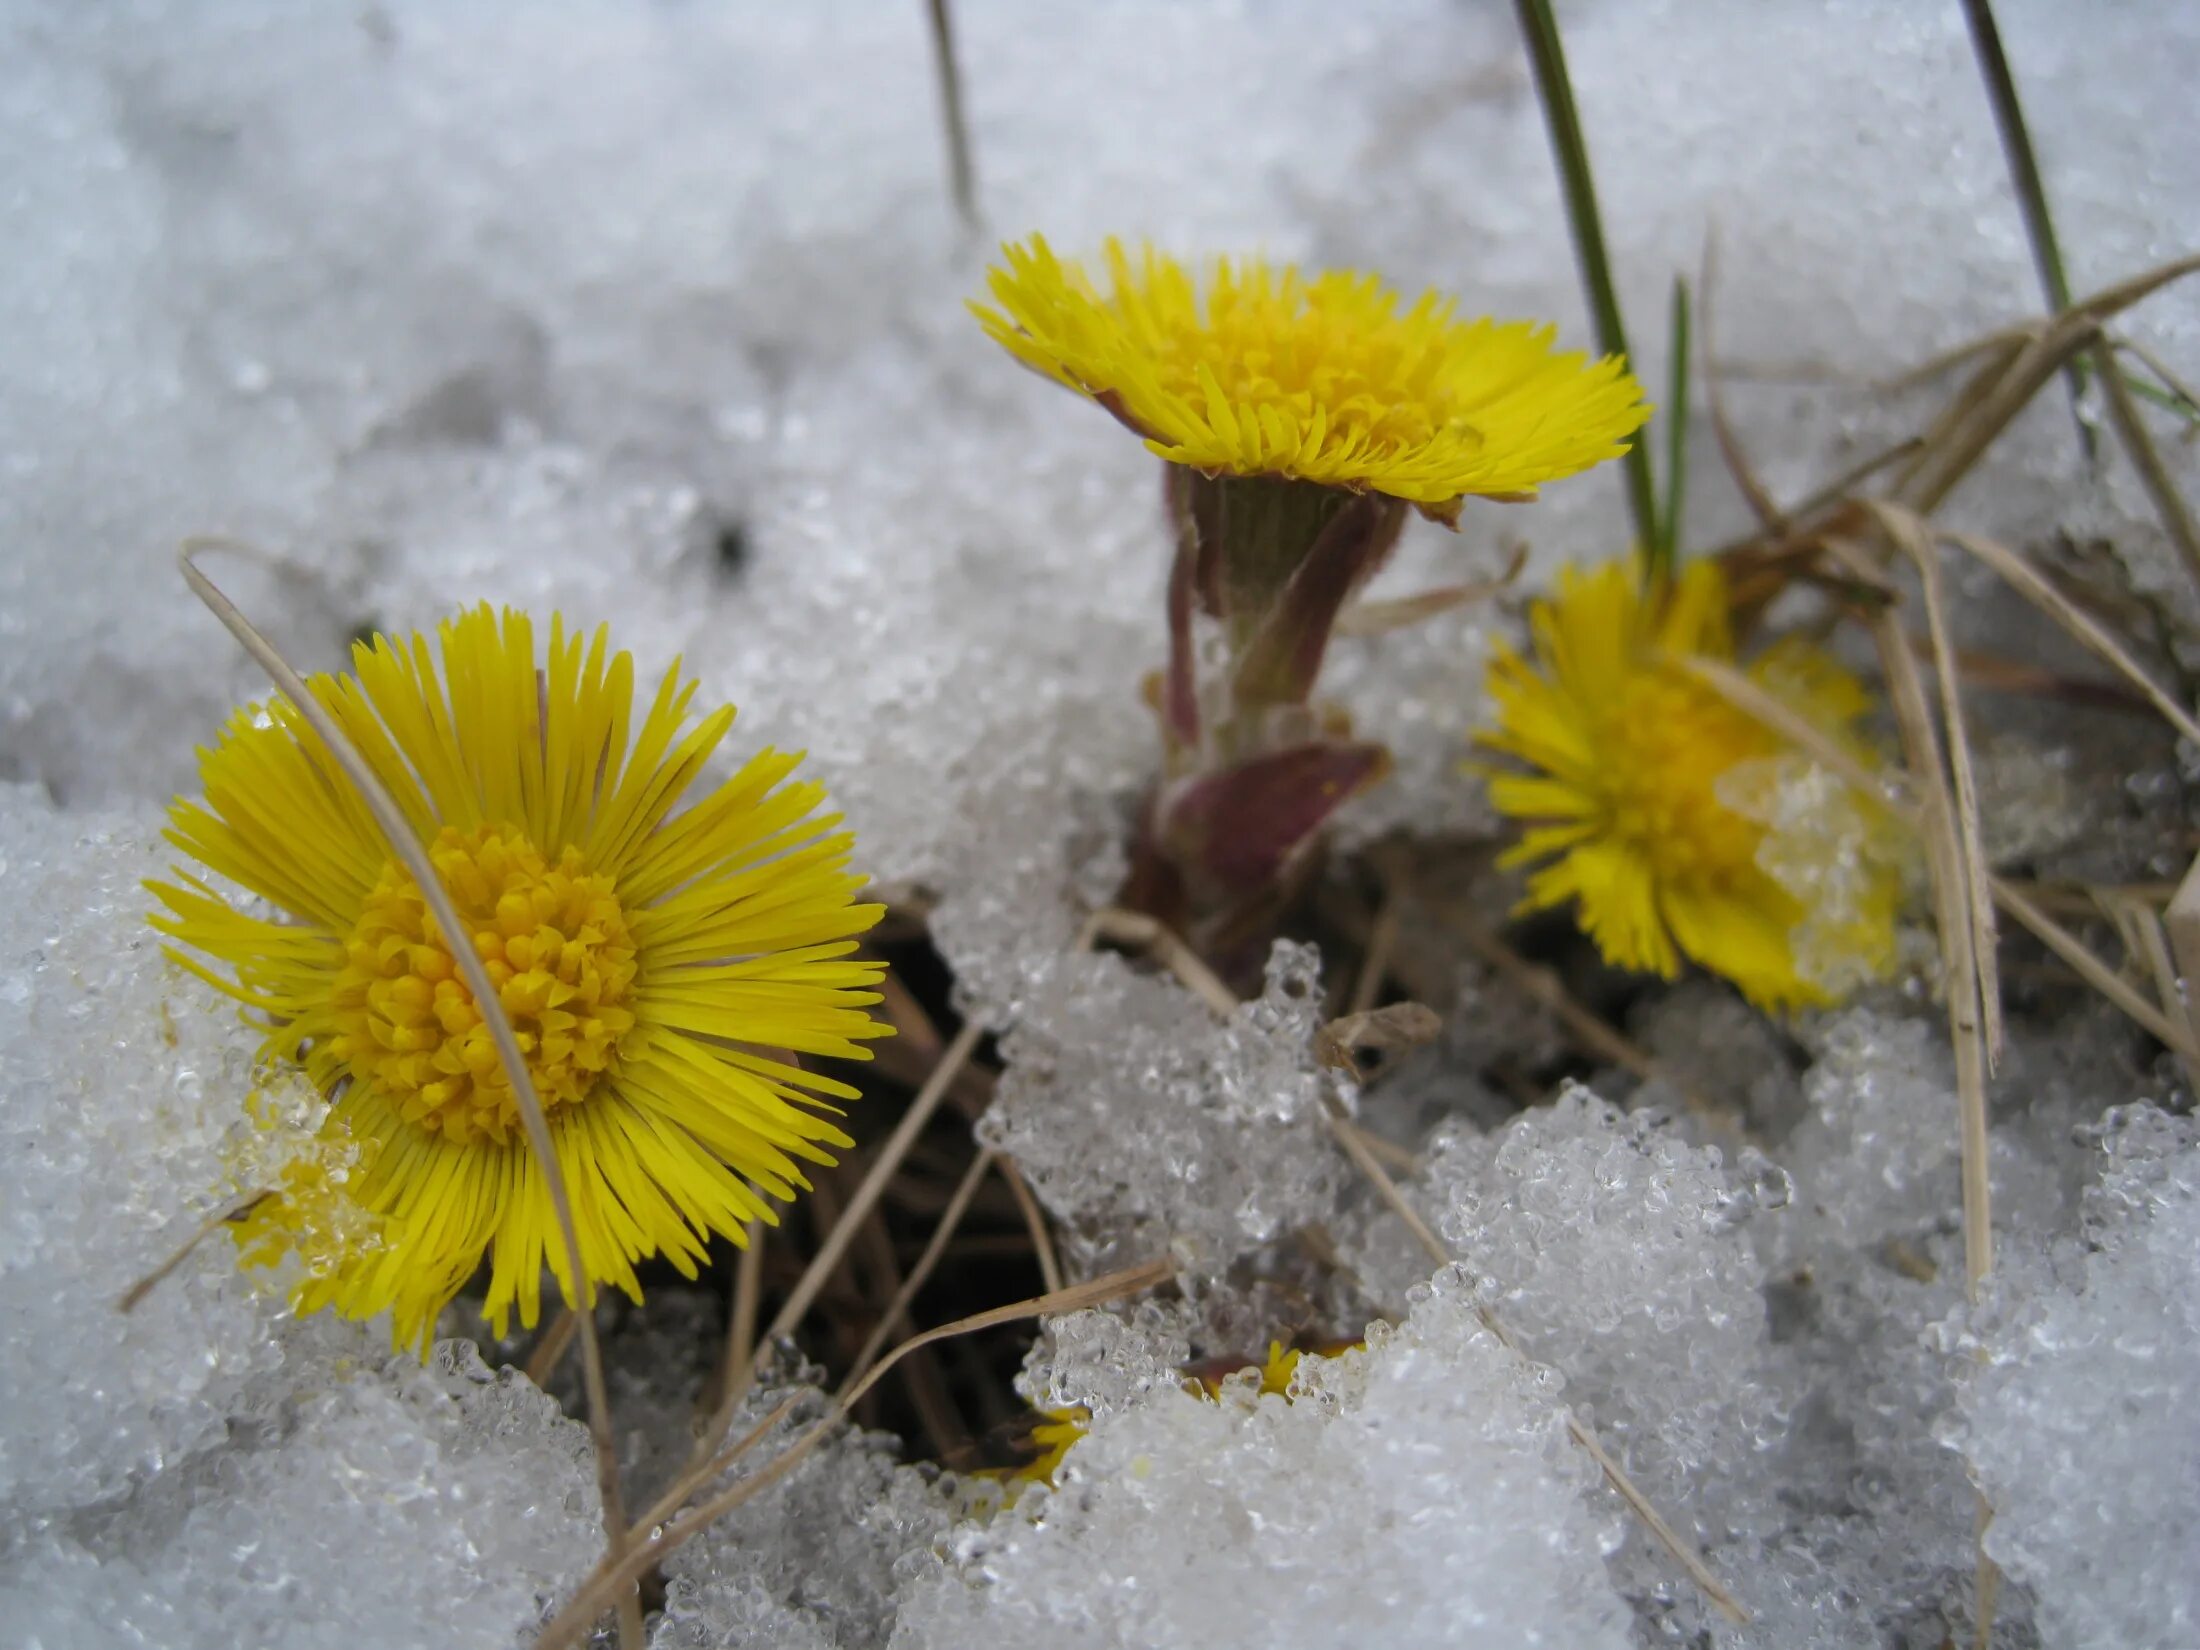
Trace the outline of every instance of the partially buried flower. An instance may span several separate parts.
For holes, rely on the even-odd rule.
[[[1673,978],[1683,955],[1731,980],[1759,1006],[1778,1007],[1829,1001],[1829,983],[1881,974],[1892,964],[1898,880],[1872,804],[1836,781],[1814,812],[1829,829],[1770,835],[1771,808],[1750,805],[1786,770],[1823,779],[1784,739],[1682,668],[1688,658],[1734,660],[1725,582],[1715,563],[1691,563],[1661,596],[1647,591],[1639,562],[1614,561],[1586,571],[1562,569],[1555,596],[1532,607],[1534,663],[1501,646],[1487,672],[1497,722],[1479,742],[1521,760],[1533,773],[1497,772],[1489,780],[1493,805],[1529,826],[1503,863],[1542,865],[1530,878],[1525,910],[1575,903],[1580,923],[1609,962]],[[1852,727],[1870,705],[1862,685],[1823,652],[1795,640],[1776,643],[1746,668],[1758,687],[1867,761]],[[1839,895],[1840,912],[1815,910],[1818,895]]]
[[[1257,1382],[1246,1383],[1250,1391],[1261,1396],[1278,1396],[1291,1403],[1294,1377],[1305,1353],[1272,1339],[1263,1362],[1255,1366],[1226,1358],[1185,1372],[1184,1389],[1208,1400],[1219,1401],[1226,1378],[1257,1375]],[[1025,1435],[1035,1454],[1020,1467],[1002,1474],[1016,1487],[1035,1482],[1052,1485],[1065,1457],[1091,1431],[1091,1413],[1081,1406],[1044,1409]],[[1317,1358],[1330,1359],[1363,1346],[1361,1342],[1333,1342],[1310,1350]]]
[[[799,1165],[850,1142],[824,1115],[857,1091],[796,1064],[794,1053],[867,1059],[865,1041],[888,1033],[866,1013],[883,966],[851,955],[882,907],[856,903],[851,844],[816,783],[789,781],[799,757],[765,749],[677,815],[674,810],[732,726],[730,707],[686,727],[695,686],[670,669],[637,722],[631,657],[552,622],[543,654],[525,615],[479,607],[440,627],[440,665],[426,636],[358,645],[351,674],[314,677],[309,687],[398,801],[468,929],[525,1052],[570,1195],[587,1276],[640,1298],[635,1264],[658,1254],[692,1277],[714,1233],[742,1243],[747,1223],[808,1184]],[[169,841],[273,911],[242,907],[180,867],[153,926],[213,961],[170,955],[244,1004],[273,1066],[297,1065],[332,1102],[324,1129],[360,1149],[342,1190],[368,1218],[331,1253],[327,1230],[297,1285],[299,1304],[364,1318],[389,1309],[399,1343],[426,1347],[441,1309],[489,1255],[487,1314],[500,1334],[515,1303],[524,1325],[538,1320],[543,1266],[572,1294],[554,1212],[485,1022],[422,895],[321,740],[286,699],[240,711],[199,764],[206,800],[173,805]],[[240,1241],[261,1260],[309,1221],[292,1176],[240,1222]]]
[[[998,310],[972,306],[988,333],[1025,364],[1108,408],[1166,461],[1212,475],[1272,476],[1404,500],[1449,521],[1464,496],[1516,498],[1620,454],[1648,413],[1622,361],[1557,352],[1548,324],[1458,318],[1455,301],[1430,290],[1408,304],[1376,275],[1344,270],[1306,274],[1256,258],[1215,260],[1201,285],[1183,264],[1148,247],[1135,260],[1114,238],[1107,241],[1108,293],[1036,235],[1007,248],[989,283]]]

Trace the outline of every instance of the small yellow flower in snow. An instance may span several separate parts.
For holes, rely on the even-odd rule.
[[[1518,498],[1621,453],[1649,413],[1623,361],[1555,351],[1549,324],[1458,319],[1455,301],[1430,290],[1408,305],[1377,276],[1351,270],[1303,274],[1256,258],[1216,260],[1201,283],[1179,261],[1145,247],[1135,260],[1116,239],[1107,241],[1108,294],[1037,235],[1007,247],[988,280],[997,309],[971,305],[989,335],[1029,367],[1104,406],[1168,461],[1206,474],[1274,477],[1406,500],[1447,521],[1465,495]]]
[[[1503,863],[1536,864],[1524,910],[1575,903],[1581,924],[1609,962],[1671,978],[1684,955],[1735,982],[1752,1001],[1768,1008],[1825,1001],[1826,958],[1799,969],[1795,934],[1817,914],[1766,868],[1767,825],[1731,805],[1775,764],[1796,759],[1784,740],[1679,667],[1690,656],[1726,663],[1734,658],[1724,578],[1712,562],[1690,563],[1659,602],[1646,593],[1640,564],[1617,560],[1586,570],[1562,569],[1555,596],[1533,604],[1534,662],[1500,646],[1487,671],[1496,724],[1478,739],[1534,771],[1493,773],[1489,793],[1497,809],[1529,826]],[[1801,869],[1849,887],[1853,907],[1830,932],[1856,973],[1879,974],[1891,964],[1897,883],[1872,832],[1861,827],[1850,840],[1816,837]],[[1866,759],[1851,729],[1870,704],[1862,685],[1827,655],[1801,642],[1783,642],[1746,667],[1756,685]],[[1792,874],[1795,843],[1777,857]]]
[[[787,1052],[858,1059],[887,1028],[867,1015],[883,965],[851,955],[883,908],[856,902],[851,843],[814,782],[788,782],[799,758],[767,749],[675,814],[734,720],[728,707],[684,728],[695,689],[673,666],[638,719],[631,657],[551,623],[546,654],[525,615],[479,607],[440,627],[440,661],[426,636],[356,646],[351,675],[315,677],[308,686],[395,797],[462,919],[525,1052],[573,1206],[585,1272],[640,1298],[635,1264],[657,1254],[694,1276],[713,1233],[743,1243],[747,1223],[808,1184],[796,1160],[826,1163],[849,1139],[821,1115],[856,1090],[790,1062]],[[500,1335],[512,1306],[534,1324],[546,1263],[572,1294],[551,1202],[485,1021],[423,896],[323,743],[286,699],[240,711],[200,763],[206,801],[174,804],[168,840],[249,901],[178,868],[153,926],[218,964],[170,955],[242,1003],[272,1065],[298,1065],[331,1103],[324,1131],[348,1155],[343,1175],[287,1170],[237,1234],[254,1261],[288,1245],[307,1260],[298,1304],[364,1318],[391,1309],[397,1341],[426,1348],[441,1309],[489,1255],[488,1316]],[[340,1192],[369,1217],[333,1233],[309,1207]]]

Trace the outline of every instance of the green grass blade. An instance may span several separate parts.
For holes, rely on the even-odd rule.
[[[1548,0],[1516,0],[1516,7],[1565,196],[1575,250],[1601,352],[1626,357],[1632,366],[1603,235],[1591,168],[1570,83],[1557,23]],[[1648,452],[1638,436],[1623,460],[1629,505],[1637,539],[1650,553],[1655,554],[1657,512]]]
[[[1963,0],[1964,12],[2027,233],[2042,289],[2052,314],[2071,308],[2071,289],[2022,106],[1989,0]],[[2089,462],[2097,455],[2097,433],[2082,403],[2088,360],[2080,356],[2064,370],[2082,446]]]
[[[1669,332],[1670,359],[1668,395],[1659,415],[1664,425],[1666,440],[1666,470],[1662,512],[1650,556],[1652,577],[1659,579],[1669,578],[1680,553],[1683,521],[1691,359],[1691,301],[1687,280],[1677,277],[1673,286]]]
[[[2127,388],[2142,399],[2157,407],[2173,413],[2188,425],[2200,423],[2200,407],[2181,392],[2163,388],[2146,378],[2125,369],[2119,375]]]

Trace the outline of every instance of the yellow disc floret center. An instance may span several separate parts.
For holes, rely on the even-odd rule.
[[[578,849],[568,845],[553,862],[516,827],[484,825],[467,831],[444,828],[428,852],[511,1022],[544,1109],[584,1102],[617,1060],[622,1039],[632,1030],[636,946],[610,876],[590,872]],[[335,1052],[355,1081],[380,1091],[409,1123],[462,1145],[484,1137],[503,1144],[519,1125],[517,1104],[480,1011],[412,875],[393,861],[365,901],[334,990]]]
[[[1367,454],[1394,454],[1422,447],[1446,424],[1467,435],[1466,425],[1449,417],[1450,398],[1441,379],[1443,334],[1419,313],[1406,322],[1389,317],[1374,282],[1338,273],[1312,280],[1222,279],[1211,296],[1204,319],[1189,306],[1166,317],[1173,325],[1155,341],[1157,376],[1167,391],[1193,405],[1205,404],[1209,374],[1229,405],[1257,422],[1266,408],[1286,414],[1296,430],[1324,427],[1329,445]]]
[[[1717,793],[1718,782],[1740,764],[1777,754],[1779,742],[1760,724],[1678,669],[1659,665],[1631,674],[1616,702],[1602,710],[1607,724],[1596,746],[1607,768],[1600,784],[1609,810],[1609,830],[1650,866],[1659,883],[1734,893],[1759,876],[1756,858],[1764,827],[1726,806]]]

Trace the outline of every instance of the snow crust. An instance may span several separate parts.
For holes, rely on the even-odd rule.
[[[1082,1270],[1172,1253],[1187,1301],[1057,1321],[1035,1349],[1028,1395],[1096,1414],[1059,1487],[1004,1506],[851,1433],[672,1564],[658,1645],[1224,1644],[1906,1646],[1968,1641],[1975,1493],[1994,1503],[2002,1646],[2193,1642],[2200,1150],[2118,1023],[2080,1012],[2016,1047],[1995,1088],[2000,1292],[1965,1306],[1950,1061],[1932,1004],[1890,996],[1781,1034],[1707,986],[1665,998],[1637,1035],[1751,1123],[1754,1150],[1607,1078],[1511,1121],[1473,1073],[1554,1033],[1466,974],[1443,1042],[1367,1099],[1367,1121],[1422,1160],[1408,1191],[1460,1263],[1439,1273],[1325,1143],[1319,957],[1288,947],[1234,1020],[1073,940],[1122,875],[1121,840],[1156,743],[1135,682],[1159,661],[1163,540],[1153,462],[1103,415],[1012,369],[960,310],[984,263],[946,206],[922,6],[673,4],[3,4],[0,29],[0,778],[0,967],[0,1622],[28,1645],[506,1643],[522,1639],[600,1551],[586,1436],[546,1397],[452,1342],[428,1366],[387,1360],[378,1332],[292,1319],[216,1233],[127,1316],[114,1303],[232,1196],[253,1038],[142,927],[159,818],[227,706],[261,688],[168,565],[186,534],[233,533],[260,548],[212,565],[301,665],[333,666],[359,629],[422,624],[482,597],[609,623],[648,673],[681,654],[754,743],[808,748],[883,881],[934,896],[933,936],[1008,1061],[987,1136],[1021,1161]],[[1958,8],[1853,0],[1818,8],[1607,0],[1563,9],[1641,373],[1662,397],[1666,289],[1718,229],[1717,341],[1735,421],[1766,485],[1788,499],[1910,427],[1928,402],[1879,396],[1876,382],[2039,303]],[[1541,123],[1507,10],[1428,1],[1043,6],[956,4],[987,221],[1080,250],[1107,233],[1357,265],[1587,338]],[[2200,12],[1998,5],[2081,292],[2188,249],[2200,197],[2188,112]],[[1498,607],[1468,607],[1391,638],[1339,642],[1324,688],[1399,755],[1398,777],[1345,818],[1346,844],[1488,827],[1480,783],[1460,765]],[[2026,543],[2102,541],[2188,625],[2191,595],[2131,475],[2078,467],[2067,406],[2047,394],[1953,504],[1952,519]],[[1997,849],[2116,879],[2181,870],[2094,775],[2119,762],[2049,713],[1983,765]],[[1490,575],[1521,538],[1532,590],[1557,562],[1622,547],[1619,478],[1606,470],[1527,507],[1471,507],[1457,538],[1417,523],[1377,596]],[[685,1449],[701,1326],[665,1321],[615,1369],[629,1470],[647,1481]],[[1385,1308],[1409,1315],[1281,1397],[1183,1392],[1182,1363],[1306,1326],[1349,1337]],[[1709,1611],[1566,1437],[1568,1409],[1592,1426],[1756,1616],[1742,1629]],[[1703,545],[1746,526],[1697,399],[1689,499]],[[2200,303],[2173,291],[2125,324],[2190,380],[2200,377]],[[2029,656],[2038,638],[1988,586],[1954,569],[1963,634]],[[1350,1275],[1317,1283],[1297,1243],[1315,1227]],[[2200,446],[2165,444],[2190,494]]]

